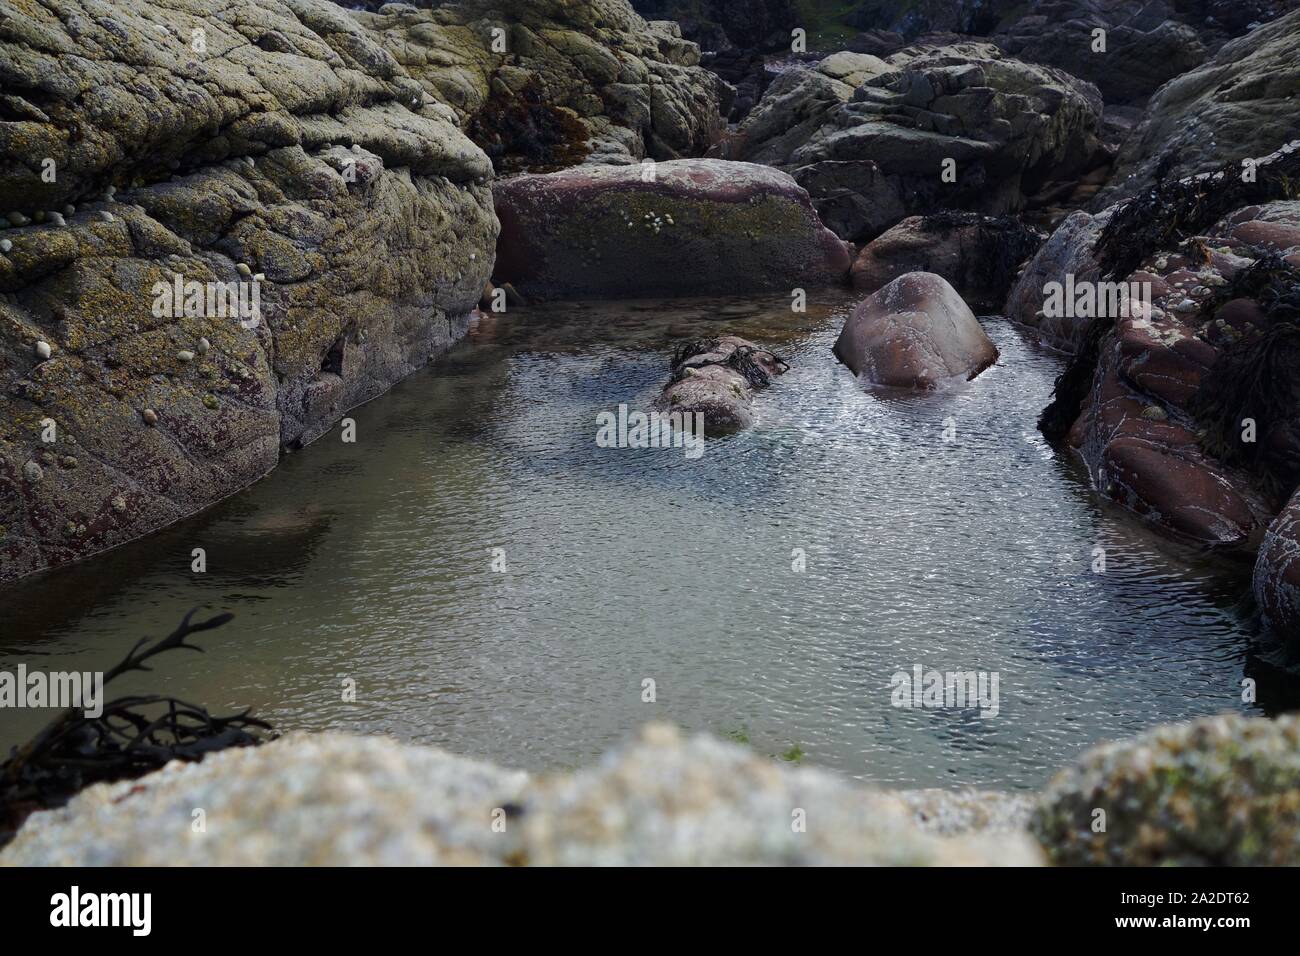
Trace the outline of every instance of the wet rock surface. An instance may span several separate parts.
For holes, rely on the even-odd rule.
[[[663,412],[702,416],[706,436],[725,434],[748,427],[754,422],[753,397],[756,390],[768,387],[772,379],[788,371],[788,365],[775,353],[737,336],[724,335],[717,338],[686,343],[674,354],[672,379],[656,402],[656,408]]]
[[[842,283],[851,263],[846,245],[821,225],[806,193],[787,175],[770,167],[717,160],[682,160],[645,167],[586,166],[545,175],[527,175],[497,182],[493,190],[502,227],[497,256],[496,279],[513,284],[528,299],[704,294],[728,291],[779,290]]]
[[[959,294],[941,276],[925,273],[906,273],[862,301],[851,314],[833,349],[837,358],[863,380],[879,385],[908,388],[933,388],[952,379],[972,379],[995,362],[999,353]]]

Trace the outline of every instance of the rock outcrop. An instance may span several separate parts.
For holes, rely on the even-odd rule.
[[[1296,106],[1300,91],[1300,72],[1295,65],[1300,58],[1300,10],[1263,26],[1225,45],[1212,60],[1166,84],[1151,100],[1145,119],[1128,139],[1120,152],[1110,184],[1096,197],[1095,208],[1100,209],[1150,188],[1161,175],[1181,177],[1209,171],[1225,164],[1263,156],[1300,137],[1300,113]]]
[[[690,342],[676,350],[673,360],[673,377],[656,402],[656,408],[662,412],[702,416],[705,434],[711,436],[742,430],[753,423],[753,392],[768,386],[772,378],[785,373],[789,366],[776,354],[740,337],[727,335],[713,339]]]
[[[922,214],[949,207],[995,215],[1017,211],[1050,183],[1069,182],[1105,160],[1100,140],[1101,99],[1095,88],[1055,69],[1011,60],[990,44],[964,43],[949,46],[908,48],[884,61],[858,54],[861,69],[842,78],[830,75],[825,61],[814,70],[791,70],[776,80],[729,144],[733,156],[792,169],[828,162],[873,162],[907,214]]]
[[[1082,345],[1091,317],[1076,314],[1074,310],[1050,310],[1046,308],[1049,286],[1053,283],[1065,283],[1072,275],[1076,284],[1096,283],[1100,277],[1100,268],[1094,247],[1111,215],[1109,211],[1094,216],[1079,209],[1063,221],[1025,266],[1009,292],[1004,312],[1008,318],[1038,331],[1046,343],[1062,351],[1075,353]]]
[[[396,4],[357,17],[389,56],[403,66],[420,85],[419,97],[448,107],[501,172],[563,168],[580,161],[629,163],[647,157],[666,159],[703,154],[721,130],[720,100],[723,90],[717,78],[699,67],[699,47],[683,39],[676,23],[644,21],[625,0],[464,0],[424,11]]]
[[[0,209],[13,210],[0,241],[0,580],[99,552],[200,510],[263,475],[276,464],[280,449],[317,438],[346,411],[423,365],[462,333],[488,276],[498,227],[487,182],[492,166],[443,109],[423,103],[418,85],[347,12],[322,0],[235,0],[204,16],[171,6],[136,0],[108,9],[89,4],[31,5],[0,20]],[[226,282],[256,313],[204,293]]]
[[[911,808],[895,795],[862,788],[816,770],[787,767],[730,743],[703,736],[685,737],[670,727],[650,725],[633,742],[611,752],[592,768],[534,778],[425,747],[340,735],[293,735],[259,748],[229,750],[210,755],[200,764],[174,765],[139,780],[91,787],[58,811],[35,813],[0,857],[0,865],[568,865],[1037,865],[1042,853],[1022,831],[943,837],[918,827]],[[206,833],[192,832],[194,808],[206,810]]]
[[[1255,563],[1253,582],[1253,591],[1267,627],[1294,648],[1300,649],[1300,493],[1296,493],[1268,528]]]
[[[1021,264],[1035,252],[1045,237],[1011,217],[986,217],[973,213],[948,213],[925,217],[912,217],[904,220],[875,239],[862,250],[850,271],[854,287],[865,292],[874,292],[900,276],[910,272],[925,272],[939,275],[952,285],[972,309],[992,312],[1000,310]]]
[[[861,302],[851,314],[834,346],[834,355],[860,378],[877,385],[910,388],[933,388],[952,379],[972,379],[995,362],[999,353],[957,291],[940,276],[924,273],[909,273],[896,279]]]
[[[1273,720],[1232,715],[1161,727],[1130,741],[1103,745],[1090,751],[1075,766],[1060,773],[1046,789],[1030,826],[1053,862],[1060,865],[1207,866],[1300,865],[1300,717],[1288,714]]]
[[[550,174],[525,175],[497,182],[493,190],[502,227],[495,274],[498,281],[511,283],[528,299],[672,295],[791,289],[844,282],[851,263],[846,246],[820,223],[806,193],[787,175],[770,167],[717,160],[684,160],[637,166],[584,166]]]

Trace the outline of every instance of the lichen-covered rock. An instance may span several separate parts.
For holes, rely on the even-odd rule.
[[[674,356],[673,377],[656,401],[656,408],[663,412],[702,416],[705,434],[712,436],[737,431],[750,426],[753,421],[753,397],[756,389],[767,387],[771,378],[786,373],[788,365],[774,353],[742,338],[728,335],[714,339],[692,342],[678,349]]]
[[[933,388],[952,379],[972,379],[995,362],[999,353],[957,291],[939,275],[917,272],[900,276],[862,301],[851,314],[834,346],[834,355],[860,378],[878,385],[912,388]]]
[[[1160,727],[1134,739],[1096,747],[1050,782],[1032,818],[1031,829],[1054,863],[1064,865],[1198,865],[1227,866],[1300,864],[1300,715],[1284,715],[1274,720],[1228,715]]]
[[[846,246],[820,223],[806,193],[787,175],[770,167],[719,160],[683,160],[631,167],[584,166],[549,174],[531,174],[496,182],[493,190],[502,227],[495,274],[498,281],[512,283],[528,299],[673,295],[790,289],[843,282],[851,264]]]
[[[685,737],[670,727],[653,725],[588,769],[533,778],[427,748],[335,734],[290,736],[260,748],[219,751],[198,764],[175,764],[139,780],[88,788],[60,810],[32,814],[12,843],[0,853],[0,865],[820,865],[1037,865],[1042,853],[1022,831],[945,837],[922,831],[904,801],[815,770],[792,768],[708,736]],[[193,832],[194,810],[204,809],[206,832]]]
[[[849,84],[820,70],[793,71],[776,80],[737,132],[733,156],[792,168],[828,161],[872,160],[894,183],[906,207],[913,215],[947,207],[996,214],[1016,211],[1048,183],[1071,180],[1103,160],[1100,140],[1101,98],[1095,88],[1056,69],[1012,60],[991,44],[961,43],[945,46],[918,46],[898,52],[878,66],[851,77],[859,84],[848,93]]]
[[[1300,84],[1300,11],[1295,11],[1226,44],[1212,60],[1164,85],[1151,100],[1145,119],[1125,143],[1119,155],[1111,181],[1094,202],[1098,210],[1151,187],[1160,171],[1179,177],[1209,171],[1227,163],[1266,155],[1300,136],[1300,111],[1296,110]]]
[[[463,332],[489,273],[497,226],[487,182],[492,166],[445,110],[423,103],[419,86],[347,12],[323,0],[234,0],[220,5],[129,0],[107,7],[87,2],[0,5],[3,106],[0,110],[0,207],[21,214],[4,234],[0,278],[0,580],[97,553],[191,514],[245,486],[275,466],[281,446],[311,442],[351,407],[376,395],[444,349]],[[257,315],[231,314],[202,295],[189,310],[171,293],[178,283],[237,283]],[[29,461],[43,467],[43,480],[30,481]],[[49,467],[67,456],[77,459],[76,469]]]
[[[1269,526],[1255,564],[1253,580],[1254,594],[1263,614],[1265,622],[1272,632],[1282,638],[1293,647],[1300,648],[1300,493],[1297,493]]]
[[[1044,237],[1012,217],[985,217],[975,213],[949,213],[926,217],[911,217],[895,225],[864,247],[852,267],[851,276],[855,288],[865,292],[874,292],[900,276],[910,272],[925,272],[939,275],[951,284],[974,310],[999,311],[1022,262],[1038,248]]]
[[[561,168],[583,161],[629,163],[648,157],[664,160],[703,154],[722,130],[720,80],[699,66],[699,47],[683,39],[676,23],[642,20],[625,0],[462,0],[425,11],[395,6],[356,16],[383,49],[421,85],[417,96],[447,107],[502,172]]]

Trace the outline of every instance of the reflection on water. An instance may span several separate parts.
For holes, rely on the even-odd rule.
[[[582,764],[651,717],[738,736],[771,754],[799,745],[811,763],[886,784],[1031,788],[1091,742],[1133,733],[1162,721],[1239,708],[1247,627],[1237,607],[1242,575],[1177,553],[1094,500],[1073,467],[1047,448],[1033,427],[1060,364],[997,319],[987,323],[1003,360],[973,383],[914,396],[863,389],[830,355],[849,301],[840,294],[805,315],[791,315],[787,300],[560,305],[487,320],[446,359],[356,412],[357,443],[328,434],[248,492],[202,516],[98,560],[1,590],[0,667],[103,669],[139,636],[164,634],[194,604],[236,612],[236,621],[202,640],[206,655],[170,655],[154,674],[123,681],[119,691],[149,688],[227,709],[249,706],[281,727],[383,732],[531,769]],[[760,424],[748,433],[708,443],[703,458],[688,461],[680,450],[599,449],[594,442],[597,412],[647,402],[667,378],[671,348],[682,336],[744,334],[784,353],[793,370],[759,398]],[[928,669],[998,671],[1001,714],[891,708],[890,675],[918,664]],[[47,715],[12,710],[0,717],[0,745],[26,737]],[[190,573],[191,548],[206,548],[208,573]],[[342,702],[343,679],[356,679],[358,702]],[[494,548],[504,549],[507,573],[491,571]],[[642,702],[644,680],[654,680],[657,702]],[[1093,573],[1097,547],[1105,550],[1106,573]]]

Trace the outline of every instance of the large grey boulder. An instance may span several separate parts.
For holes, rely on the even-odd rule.
[[[944,837],[921,829],[908,805],[894,795],[856,785],[816,770],[791,767],[706,735],[686,737],[668,726],[649,726],[635,740],[578,772],[531,777],[428,748],[336,734],[291,736],[259,748],[222,751],[197,764],[174,764],[140,780],[90,787],[58,811],[33,813],[12,843],[0,853],[0,865],[328,865],[1037,865],[1042,853],[1022,831]],[[193,832],[194,809],[205,810],[206,833]]]
[[[891,183],[903,206],[914,214],[952,207],[996,215],[1017,210],[1049,183],[1070,180],[1101,162],[1101,99],[1095,88],[1056,69],[1011,60],[990,44],[960,43],[946,46],[909,48],[888,58],[885,68],[871,71],[846,98],[845,83],[814,70],[780,77],[737,131],[732,155],[792,169],[821,163],[871,160]]]
[[[712,159],[661,162],[650,166],[583,166],[544,175],[524,175],[495,183],[494,196],[502,227],[495,273],[498,281],[511,283],[528,299],[677,295],[804,288],[845,282],[850,264],[846,245],[820,223],[806,193],[785,173],[765,166]]]
[[[1095,200],[1097,210],[1152,187],[1163,164],[1166,175],[1180,177],[1212,170],[1226,163],[1264,156],[1300,136],[1300,113],[1296,106],[1300,90],[1300,71],[1294,66],[1300,58],[1300,11],[1295,11],[1225,45],[1212,60],[1164,85],[1150,101],[1146,117],[1125,143],[1119,155],[1111,181]]]
[[[834,355],[860,378],[877,385],[912,388],[933,388],[953,379],[971,380],[997,360],[999,353],[957,291],[940,276],[921,272],[902,275],[861,302],[851,314],[834,346]]]

